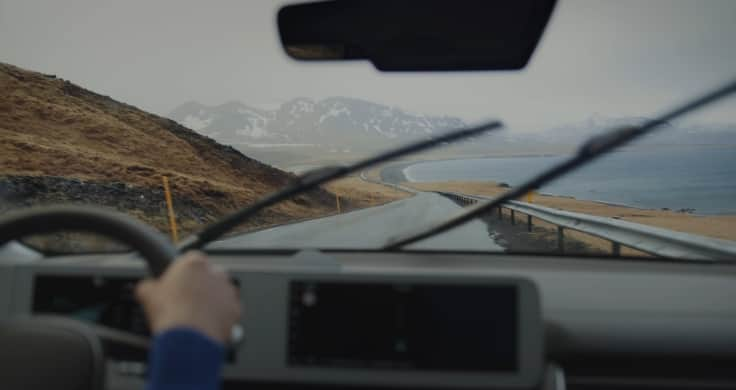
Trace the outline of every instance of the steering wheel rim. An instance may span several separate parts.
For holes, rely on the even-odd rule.
[[[127,215],[110,210],[86,206],[65,206],[50,206],[26,209],[6,214],[0,221],[0,246],[12,241],[34,234],[51,233],[62,231],[73,231],[93,233],[99,234],[127,245],[141,254],[147,264],[150,274],[158,279],[177,255],[177,251],[164,235],[153,228]]]
[[[10,213],[0,218],[0,247],[9,242],[34,234],[51,233],[66,230],[96,233],[118,241],[129,246],[134,250],[140,253],[147,264],[150,274],[155,278],[160,277],[177,255],[178,251],[163,234],[151,227],[125,214],[101,208],[63,205],[32,208]],[[241,324],[236,324],[232,327],[229,349],[238,344],[243,340],[243,330]]]

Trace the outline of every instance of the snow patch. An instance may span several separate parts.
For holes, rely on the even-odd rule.
[[[181,121],[181,124],[187,127],[196,131],[200,131],[210,125],[212,121],[212,118],[201,118],[202,115],[203,117],[203,113],[200,109],[200,116],[188,115]]]
[[[247,119],[248,123],[245,128],[234,131],[238,134],[246,136],[253,138],[261,138],[270,137],[273,135],[265,129],[265,120],[261,117],[248,117]]]
[[[336,117],[343,113],[348,114],[349,116],[350,112],[346,107],[338,107],[340,108],[331,107],[328,111],[328,112],[320,116],[319,121],[319,123],[322,123],[327,119],[331,117]]]
[[[263,115],[255,111],[245,108],[238,108],[237,111],[240,114],[258,118],[262,120],[266,120],[267,118]],[[250,121],[251,117],[247,119]]]
[[[315,108],[315,104],[311,100],[300,99],[294,101],[290,108],[289,113],[290,115],[295,116],[300,114],[314,112]]]
[[[262,138],[267,137],[271,134],[270,133],[261,128],[257,127],[253,127],[255,128],[246,128],[235,130],[235,133],[245,136],[253,138]]]

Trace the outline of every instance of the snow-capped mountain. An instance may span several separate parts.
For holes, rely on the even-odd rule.
[[[274,138],[274,134],[270,133],[265,127],[276,117],[274,112],[252,108],[239,102],[233,101],[217,106],[206,106],[197,102],[188,102],[174,109],[168,116],[183,125],[205,135],[218,140],[223,139],[234,141],[240,138],[257,140]]]
[[[464,122],[457,117],[441,116],[413,115],[397,108],[358,99],[342,97],[333,97],[317,101],[306,98],[296,98],[285,103],[275,110],[263,110],[250,107],[238,102],[230,102],[217,106],[208,106],[195,102],[188,102],[178,107],[170,113],[169,117],[194,130],[225,143],[272,144],[317,144],[344,147],[353,147],[368,144],[374,146],[384,145],[407,138],[426,137],[443,130],[465,126]]]
[[[255,109],[238,102],[230,102],[217,106],[208,106],[195,102],[186,103],[173,110],[169,117],[188,127],[225,144],[261,146],[282,145],[321,145],[343,151],[383,148],[405,141],[409,138],[426,137],[444,130],[466,126],[460,118],[445,116],[415,115],[397,108],[354,98],[332,97],[320,101],[304,98],[292,99],[274,110]],[[572,150],[590,137],[613,128],[642,124],[649,119],[642,117],[611,117],[600,115],[594,115],[579,121],[550,127],[541,131],[519,133],[510,128],[460,144],[458,153],[482,154],[491,153],[528,152],[541,153],[547,151]],[[736,125],[726,124],[714,125],[674,123],[665,125],[652,134],[633,143],[629,147],[660,145],[736,145]]]

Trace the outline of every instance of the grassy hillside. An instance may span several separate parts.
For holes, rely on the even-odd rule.
[[[115,208],[133,215],[161,229],[166,229],[166,215],[161,180],[162,175],[169,177],[173,192],[176,214],[185,231],[197,230],[207,223],[284,185],[293,179],[291,175],[250,158],[230,147],[222,145],[174,122],[90,91],[64,80],[0,63],[0,211],[44,203],[72,203],[95,204]],[[248,224],[253,227],[312,217],[334,212],[334,196],[326,191],[320,190],[276,206]]]

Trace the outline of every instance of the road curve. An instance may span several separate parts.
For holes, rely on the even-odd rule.
[[[304,222],[280,226],[215,242],[209,247],[219,249],[252,248],[286,248],[373,249],[382,247],[394,235],[410,232],[420,227],[449,217],[462,208],[455,203],[439,194],[419,192],[415,196],[383,205]],[[490,238],[486,225],[479,221],[474,221],[429,239],[407,246],[408,249],[437,249],[499,251],[504,250]]]

